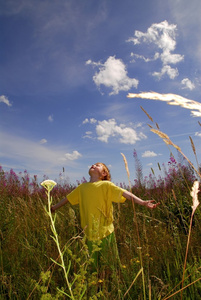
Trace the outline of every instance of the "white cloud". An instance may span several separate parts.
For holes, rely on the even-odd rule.
[[[155,72],[151,74],[161,79],[163,75],[167,74],[171,78],[169,79],[174,79],[179,74],[177,69],[174,69],[169,66],[169,64],[176,64],[180,62],[184,59],[184,56],[180,54],[176,54],[170,53],[175,50],[176,46],[176,32],[177,26],[173,24],[169,24],[167,21],[163,21],[163,22],[151,25],[147,30],[148,31],[144,33],[140,31],[135,31],[134,36],[128,39],[128,42],[133,42],[135,46],[138,44],[145,43],[150,44],[150,43],[154,44],[157,48],[157,50],[154,55],[154,58],[151,59],[147,58],[145,59],[143,55],[133,55],[137,58],[140,58],[147,62],[160,58],[161,62],[162,62],[163,66],[160,72]],[[160,50],[161,54],[158,53],[158,50]]]
[[[41,139],[40,142],[41,145],[47,143],[47,140],[45,139]]]
[[[192,90],[196,87],[195,86],[191,81],[190,79],[186,78],[185,78],[181,81],[181,85],[182,83],[184,90],[185,88],[188,89]]]
[[[53,115],[49,115],[48,117],[48,121],[51,122],[53,122]]]
[[[47,146],[46,143],[41,143],[33,141],[29,139],[7,133],[3,132],[0,132],[1,147],[0,156],[2,161],[6,162],[7,160],[16,162],[14,163],[19,165],[23,168],[29,170],[37,170],[37,172],[45,172],[45,170],[49,169],[58,171],[58,167],[62,167],[65,160],[67,164],[68,162],[67,160],[68,156],[64,149],[60,147]],[[77,159],[82,155],[75,150],[71,155],[71,158]],[[47,141],[44,139],[40,141]]]
[[[92,131],[88,131],[87,130],[86,135],[91,135],[92,133]]]
[[[126,126],[127,125],[123,124],[118,125],[115,119],[110,119],[108,120],[98,121],[98,125],[97,123],[96,128],[97,139],[103,142],[108,143],[109,138],[117,138],[120,143],[127,144],[135,144],[137,140],[138,141],[146,138],[146,135],[145,135],[141,132],[138,133],[134,128]],[[91,133],[90,131],[90,135],[84,137],[90,137],[91,139]]]
[[[96,127],[96,132],[100,141],[105,142],[107,143],[110,136],[115,136],[115,131],[116,121],[114,119],[110,119],[110,120],[99,121],[98,123],[99,123]]]
[[[89,59],[90,60],[86,61],[86,65],[91,65],[100,67],[98,66],[100,66],[100,62],[93,62],[93,61]]]
[[[84,118],[86,119],[82,122],[82,124],[86,124],[89,123],[89,119],[88,118]]]
[[[12,106],[12,105],[7,97],[3,95],[1,95],[0,98],[0,103],[3,103],[7,105],[8,106]]]
[[[184,59],[184,56],[182,56],[179,54],[171,54],[169,50],[164,50],[164,51],[161,55],[161,59],[164,65],[172,64],[176,64],[180,62]]]
[[[111,91],[110,95],[114,95],[119,93],[121,91],[127,91],[133,87],[137,88],[139,82],[137,79],[133,78],[129,78],[127,72],[126,67],[122,61],[122,60],[114,58],[116,57],[114,56],[110,56],[105,62],[104,64],[100,63],[95,63],[91,61],[92,60],[87,61],[87,64],[98,66],[99,70],[93,77],[95,83],[99,88],[102,84],[103,85],[109,88],[112,88],[112,93]]]
[[[168,65],[164,65],[166,66],[163,66],[160,72],[153,72],[152,75],[158,78],[159,79],[160,79],[166,74],[168,75],[170,79],[173,79],[179,75],[179,73],[177,69],[178,68],[172,68]]]
[[[98,123],[96,122],[98,121],[94,118],[92,118],[88,121],[92,124]]]
[[[82,157],[82,155],[76,150],[75,150],[71,153],[67,153],[65,154],[65,158],[68,160],[76,160],[80,157]]]
[[[158,155],[155,153],[155,152],[147,150],[148,151],[145,151],[142,155],[142,157],[154,157]]]
[[[136,30],[134,36],[134,37],[129,38],[128,41],[134,43],[134,45],[139,44],[142,42],[149,43],[153,43],[158,46],[158,48],[165,50],[173,51],[175,49],[176,43],[175,39],[176,31],[176,25],[172,24],[168,24],[166,20],[160,23],[158,23],[152,24],[148,29],[146,33],[141,32]]]
[[[84,136],[82,138],[86,139],[84,138],[93,139],[94,139],[93,134],[93,132],[91,131],[86,131]]]
[[[196,131],[195,136],[201,137],[201,132],[197,132]]]
[[[145,61],[146,62],[154,61],[158,59],[160,56],[161,55],[157,52],[155,53],[153,58],[146,58],[146,57],[142,55],[136,54],[132,52],[131,54],[131,58],[132,57],[136,58],[135,57],[138,59],[141,59]]]
[[[89,118],[91,119],[86,118],[85,119],[82,123],[83,124],[88,124],[86,123],[94,124],[98,121],[94,118]]]

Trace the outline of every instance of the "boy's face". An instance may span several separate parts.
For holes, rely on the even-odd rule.
[[[96,176],[100,178],[100,179],[105,175],[105,171],[102,164],[101,163],[97,163],[95,164],[94,164],[90,167],[89,172],[89,174],[91,177]]]

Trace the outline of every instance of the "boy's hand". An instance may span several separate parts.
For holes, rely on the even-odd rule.
[[[152,203],[156,201],[154,200],[147,200],[149,201],[145,201],[145,206],[146,206],[151,209],[155,209],[159,204],[160,206],[160,202],[156,203]]]

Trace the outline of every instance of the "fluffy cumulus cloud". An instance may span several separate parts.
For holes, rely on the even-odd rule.
[[[177,68],[173,68],[168,65],[164,65],[166,66],[163,66],[160,72],[153,72],[152,75],[158,78],[159,79],[160,79],[166,74],[168,75],[170,79],[173,79],[179,75],[178,69]]]
[[[102,85],[112,89],[112,91],[109,95],[114,95],[119,93],[121,91],[127,91],[131,88],[133,87],[137,88],[139,82],[138,80],[134,78],[130,78],[128,75],[125,64],[120,59],[116,59],[115,56],[110,56],[105,62],[104,64],[103,64],[99,62],[93,62],[90,60],[87,61],[86,64],[90,64],[99,68],[99,71],[95,73],[94,77],[93,75],[93,80],[98,87]]]
[[[153,50],[153,53],[148,53],[147,57],[141,53],[131,53],[132,61],[133,62],[140,59],[147,63],[158,60],[160,64],[158,68],[151,72],[152,76],[159,80],[166,76],[172,80],[179,76],[179,72],[176,66],[179,63],[184,60],[184,55],[178,53],[174,53],[176,46],[177,25],[173,24],[169,24],[166,20],[160,23],[154,23],[144,32],[136,30],[133,36],[128,39],[127,42],[132,42],[135,46],[143,43],[150,46],[148,47],[142,48],[148,51]],[[118,59],[114,56],[109,56],[107,60],[103,63],[90,60],[86,62],[87,65],[91,65],[98,70],[93,77],[93,80],[98,88],[104,86],[112,89],[110,95],[118,94],[121,91],[128,91],[133,87],[137,88],[139,83],[137,79],[128,77],[126,66],[122,60]],[[194,85],[186,78],[181,82],[184,88],[193,89]]]
[[[181,82],[182,85],[184,89],[187,89],[192,90],[196,87],[195,86],[191,81],[190,79],[186,78],[184,78]]]
[[[166,74],[172,79],[179,75],[178,70],[169,66],[174,65],[180,62],[184,59],[184,56],[180,54],[176,54],[172,53],[176,47],[176,31],[177,27],[173,24],[170,24],[166,21],[164,21],[160,23],[153,24],[149,27],[145,33],[136,30],[133,37],[129,38],[127,42],[131,42],[135,45],[143,43],[152,44],[156,47],[157,50],[154,55],[152,59],[146,58],[143,55],[131,54],[131,56],[142,59],[147,62],[159,59],[161,60],[163,66],[160,72],[155,72],[152,74],[160,79],[162,77]]]
[[[9,100],[5,95],[1,95],[0,98],[0,103],[3,103],[7,105],[8,106],[12,106],[12,105]]]
[[[68,160],[76,160],[81,157],[83,156],[76,150],[75,150],[71,153],[67,153],[65,154],[65,158]]]
[[[158,155],[155,153],[155,152],[147,150],[148,151],[145,151],[142,155],[142,157],[154,157]]]
[[[119,142],[125,144],[135,144],[137,140],[138,141],[147,138],[146,135],[141,132],[137,132],[134,128],[126,126],[125,124],[120,124],[118,125],[115,119],[108,119],[110,120],[97,121],[96,127],[95,128],[96,134],[96,138],[100,141],[105,143],[109,143],[108,142],[110,138],[114,138],[118,139]],[[90,138],[92,138],[92,132],[90,131],[87,136],[87,131],[85,137]],[[88,123],[95,124],[91,122],[90,122]]]

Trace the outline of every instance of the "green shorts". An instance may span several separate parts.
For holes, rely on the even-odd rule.
[[[91,258],[93,258],[93,266],[97,269],[99,269],[103,267],[108,266],[113,269],[114,267],[115,269],[120,265],[120,261],[118,251],[115,234],[113,231],[111,234],[99,241],[87,241],[87,243],[89,251]]]

